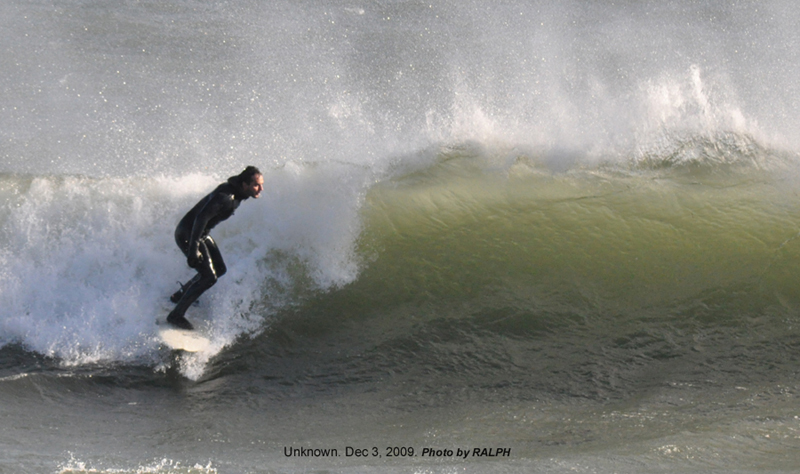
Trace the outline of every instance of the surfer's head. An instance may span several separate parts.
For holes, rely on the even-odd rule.
[[[258,198],[263,190],[263,176],[259,169],[254,166],[247,166],[239,175],[229,178],[230,183],[239,190],[247,197]]]

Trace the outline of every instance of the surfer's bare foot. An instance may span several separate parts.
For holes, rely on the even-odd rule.
[[[167,322],[181,329],[192,330],[194,329],[193,326],[185,317],[171,314],[167,318]]]

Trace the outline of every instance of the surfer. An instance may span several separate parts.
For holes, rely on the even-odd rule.
[[[263,189],[263,175],[255,166],[248,166],[239,175],[231,177],[202,199],[181,219],[175,231],[175,239],[178,246],[186,256],[188,265],[199,272],[169,298],[176,306],[166,318],[169,323],[181,329],[194,329],[184,315],[189,306],[204,292],[216,283],[217,279],[226,273],[226,266],[216,244],[208,232],[222,221],[228,219],[243,201],[249,198],[258,198]]]

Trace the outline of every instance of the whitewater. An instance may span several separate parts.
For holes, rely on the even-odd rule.
[[[202,1],[11,0],[0,6],[0,239],[0,473],[514,472],[657,473],[790,473],[800,464],[800,318],[800,121],[797,10],[791,2],[630,2]],[[209,350],[194,354],[169,351],[158,338],[156,321],[171,311],[170,295],[193,274],[172,238],[176,224],[199,199],[250,164],[264,172],[264,192],[212,231],[229,270],[186,314],[212,340]]]

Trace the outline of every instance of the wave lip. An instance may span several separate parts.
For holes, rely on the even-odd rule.
[[[728,131],[709,134],[688,135],[676,133],[666,137],[660,143],[654,144],[640,150],[632,162],[633,168],[650,169],[680,168],[687,169],[703,169],[720,171],[725,169],[738,168],[745,172],[761,170],[778,170],[786,168],[796,161],[796,157],[787,152],[778,150],[764,145],[751,135]]]

